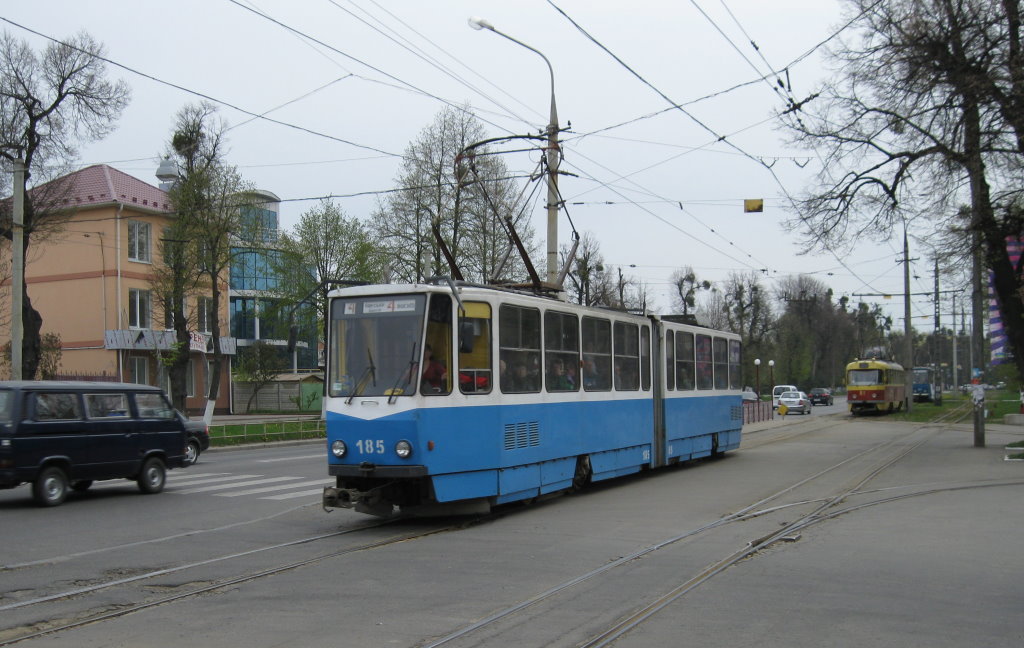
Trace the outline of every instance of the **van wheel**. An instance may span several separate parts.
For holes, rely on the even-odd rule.
[[[153,457],[145,461],[137,479],[138,486],[141,492],[148,494],[153,494],[161,492],[164,488],[166,479],[166,471],[163,463],[159,458]]]
[[[84,492],[88,490],[94,482],[91,480],[80,480],[72,483],[71,487],[73,491],[80,492]]]
[[[185,465],[190,466],[196,463],[200,454],[200,444],[194,439],[187,442],[185,449]]]
[[[33,497],[36,503],[41,506],[56,506],[61,504],[67,497],[69,485],[67,475],[59,468],[52,465],[43,469],[33,483]]]

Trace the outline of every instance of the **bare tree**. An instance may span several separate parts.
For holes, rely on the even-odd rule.
[[[686,317],[696,305],[696,295],[698,290],[710,290],[712,282],[698,279],[691,265],[684,268],[675,270],[668,278],[673,287],[673,295],[672,308]]]
[[[1024,374],[1024,306],[1020,268],[1013,267],[1006,248],[1007,237],[1020,237],[1024,228],[1020,178],[1024,163],[1024,62],[1020,0],[847,0],[855,35],[832,49],[832,59],[838,64],[839,80],[824,86],[813,102],[791,107],[787,117],[799,141],[818,150],[823,163],[818,185],[801,201],[800,221],[809,227],[813,246],[840,249],[866,237],[885,238],[905,228],[909,218],[929,219],[935,229],[961,232],[959,249],[970,255],[978,245],[990,270],[1018,370]],[[971,205],[966,218],[956,218],[964,201]]]
[[[436,226],[466,279],[481,281],[493,280],[500,261],[511,247],[502,222],[510,217],[529,252],[533,249],[533,233],[514,184],[503,162],[484,147],[477,147],[457,174],[455,157],[472,145],[485,139],[481,123],[465,109],[445,108],[406,150],[397,183],[400,189],[381,202],[373,216],[373,228],[397,278],[404,281],[417,281],[435,275],[446,275],[451,273],[432,232]],[[513,256],[511,272],[518,272],[523,266]]]
[[[262,199],[252,193],[252,187],[241,179],[237,169],[226,164],[224,132],[227,126],[217,115],[216,108],[207,103],[185,106],[179,113],[170,146],[178,161],[181,176],[169,193],[174,204],[177,221],[174,238],[186,242],[188,257],[194,259],[202,287],[210,292],[210,327],[214,360],[209,382],[205,419],[209,424],[219,392],[224,353],[221,342],[222,334],[219,314],[225,295],[223,289],[236,247],[252,242],[266,241],[267,236],[257,218],[246,218]],[[182,309],[182,300],[176,300],[171,304],[179,346],[182,339],[181,324],[187,331],[188,313],[176,312]],[[187,346],[178,349],[186,358],[177,362],[187,362]]]
[[[292,231],[282,233],[269,259],[275,275],[284,278],[274,290],[286,315],[278,320],[290,324],[289,320],[306,312],[314,314],[304,327],[311,330],[322,331],[322,323],[326,320],[327,293],[333,286],[328,282],[335,280],[377,282],[383,274],[384,256],[377,247],[369,228],[359,219],[347,216],[340,206],[331,201],[322,201],[304,213]],[[298,304],[310,298],[314,299],[316,309],[301,309]]]
[[[131,96],[125,81],[107,81],[102,46],[83,32],[66,40],[48,45],[40,55],[5,31],[0,37],[0,158],[2,162],[0,186],[10,187],[14,161],[22,160],[26,169],[24,190],[31,184],[39,185],[64,171],[77,156],[79,143],[99,139],[111,132]],[[28,250],[33,239],[42,240],[67,218],[68,212],[55,197],[62,196],[63,184],[57,183],[44,190],[25,194],[23,249]],[[22,375],[35,376],[40,359],[42,317],[31,303],[26,286],[23,296],[22,318],[24,335],[22,347]],[[14,234],[9,202],[0,209],[0,234],[12,243]]]

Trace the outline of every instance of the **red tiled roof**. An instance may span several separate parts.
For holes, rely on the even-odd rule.
[[[116,203],[158,211],[169,212],[171,208],[167,193],[159,188],[142,181],[107,165],[93,165],[33,189],[30,193],[45,194],[53,190],[58,207],[82,207],[93,205]]]

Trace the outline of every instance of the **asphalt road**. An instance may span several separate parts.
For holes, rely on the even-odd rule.
[[[328,481],[319,444],[206,453],[197,466],[171,473],[165,494],[141,496],[132,483],[101,488],[49,510],[32,507],[25,487],[0,494],[0,643],[104,613],[132,612],[17,642],[18,646],[162,646],[196,643],[205,646],[798,646],[1024,646],[1024,562],[1021,558],[1020,502],[1024,500],[1024,463],[1003,462],[1002,444],[1024,438],[1024,429],[989,425],[987,448],[973,448],[969,426],[931,427],[892,423],[884,417],[851,418],[837,405],[749,427],[741,449],[725,457],[594,485],[581,493],[503,510],[487,520],[403,520],[377,527],[375,519],[346,511],[321,511],[317,483]]]

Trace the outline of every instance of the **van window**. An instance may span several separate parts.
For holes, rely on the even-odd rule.
[[[84,394],[88,418],[97,418],[124,417],[129,415],[129,409],[127,395],[123,393],[102,393],[98,394]]]
[[[81,418],[81,408],[76,394],[63,392],[44,392],[35,394],[35,420],[73,420]]]
[[[0,421],[8,422],[11,420],[14,400],[12,391],[7,390],[0,390]]]
[[[174,419],[174,410],[161,393],[138,393],[134,395],[138,412],[140,418]]]

